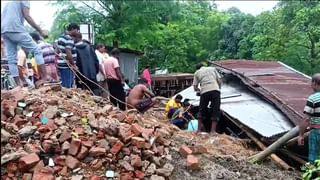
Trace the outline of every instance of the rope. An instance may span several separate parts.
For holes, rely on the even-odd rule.
[[[96,85],[105,92],[111,97],[115,99],[119,102],[131,107],[135,109],[136,109],[135,107],[130,104],[127,103],[122,101],[110,94],[110,92],[103,87],[97,83],[91,80],[84,75],[78,70],[77,69],[73,69],[70,63],[71,62],[65,61],[66,63],[69,67],[75,74],[80,80],[81,80],[76,74],[74,71],[79,72],[77,73],[83,77],[83,78]],[[90,89],[90,90],[93,94],[94,95],[93,91],[92,91],[86,83],[82,82],[82,83],[86,85],[86,87]]]

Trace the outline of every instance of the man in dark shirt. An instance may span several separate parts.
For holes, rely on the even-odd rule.
[[[60,73],[62,84],[63,87],[70,88],[73,86],[74,79],[74,75],[71,69],[69,68],[76,68],[75,62],[77,57],[75,43],[74,45],[74,41],[71,36],[80,31],[79,25],[75,23],[71,23],[67,28],[67,32],[60,37],[57,42],[58,48],[60,53],[58,61],[58,69]]]
[[[96,77],[99,71],[99,62],[95,52],[93,48],[90,43],[84,40],[82,40],[82,36],[80,32],[73,34],[73,38],[75,43],[77,55],[77,59],[76,64],[78,68],[78,69],[82,75],[78,74],[76,79],[76,83],[77,87],[82,89],[86,89],[90,88],[97,96],[99,94],[98,90],[98,86],[96,85],[97,81]],[[86,78],[82,77],[85,76]]]

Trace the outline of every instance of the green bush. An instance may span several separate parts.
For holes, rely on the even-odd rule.
[[[315,161],[314,165],[312,165],[309,163],[308,163],[304,166],[302,168],[303,173],[304,171],[303,176],[303,180],[320,180],[320,159]]]

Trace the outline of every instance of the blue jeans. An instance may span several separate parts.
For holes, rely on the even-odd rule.
[[[314,164],[316,160],[319,160],[320,158],[320,129],[313,129],[310,131],[309,138],[309,155],[308,159],[310,163]]]
[[[63,87],[68,88],[72,88],[74,80],[74,75],[70,68],[66,67],[58,67],[59,71],[60,71],[60,75],[62,84]]]
[[[44,61],[42,51],[39,46],[35,43],[30,35],[26,32],[6,32],[2,34],[2,36],[5,44],[8,62],[9,69],[10,73],[13,77],[18,77],[17,56],[17,51],[18,51],[17,47],[18,45],[23,48],[24,48],[29,52],[33,53],[34,56],[38,66],[44,64]]]

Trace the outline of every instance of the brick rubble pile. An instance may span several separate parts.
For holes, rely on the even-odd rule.
[[[91,96],[79,90],[67,90],[56,87],[45,87],[29,92],[20,89],[9,92],[2,92],[1,97],[1,179],[45,180],[64,179],[80,180],[85,179],[95,180],[106,179],[121,179],[125,180],[136,179],[145,179],[160,180],[168,179],[176,167],[172,164],[171,147],[175,146],[175,142],[170,140],[176,129],[171,126],[162,126],[157,123],[134,112],[120,112],[103,99]],[[178,148],[182,158],[186,158],[186,168],[194,170],[199,169],[199,160],[194,154],[206,152],[205,148],[182,146]]]

